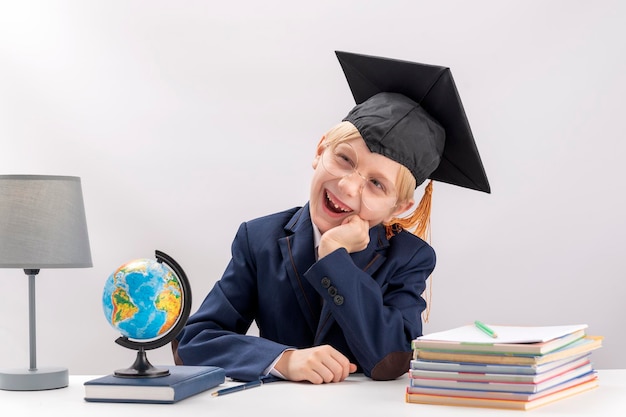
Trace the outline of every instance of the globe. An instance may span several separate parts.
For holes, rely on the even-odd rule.
[[[148,340],[156,338],[168,332],[176,323],[182,310],[182,294],[180,280],[167,264],[150,259],[137,259],[126,263],[114,271],[106,280],[102,297],[104,313],[110,324],[123,335],[133,340]]]
[[[173,340],[185,324],[191,308],[191,290],[185,273],[175,260],[163,252],[155,251],[156,260],[143,258],[132,260],[118,267],[106,280],[102,296],[102,305],[105,316],[110,325],[123,335],[115,341],[121,346],[139,351],[132,367],[115,371],[116,376],[131,378],[138,377],[151,377],[166,376],[170,372],[166,369],[158,369],[152,366],[148,360],[145,351],[163,346]]]

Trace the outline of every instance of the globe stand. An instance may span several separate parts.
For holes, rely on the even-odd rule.
[[[147,358],[146,352],[142,347],[137,351],[137,356],[135,361],[131,367],[125,369],[115,370],[114,375],[118,377],[131,378],[141,377],[144,378],[160,377],[169,375],[169,369],[160,369],[153,366]]]
[[[155,255],[158,262],[167,264],[173,271],[179,280],[183,298],[183,305],[181,313],[177,321],[170,331],[163,336],[155,340],[147,341],[141,341],[131,340],[123,335],[114,341],[118,344],[129,349],[137,350],[137,355],[134,363],[128,368],[114,371],[114,376],[124,378],[144,378],[163,377],[171,374],[167,368],[157,368],[152,365],[147,358],[146,351],[161,347],[172,341],[180,332],[185,325],[190,313],[192,300],[190,284],[185,273],[178,263],[171,257],[163,252],[156,250]]]

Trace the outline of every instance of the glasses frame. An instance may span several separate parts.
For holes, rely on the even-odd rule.
[[[393,183],[394,188],[393,193],[395,194],[391,200],[393,199],[393,203],[385,207],[373,207],[366,202],[371,200],[367,195],[364,199],[364,191],[371,179],[363,175],[358,169],[358,154],[349,142],[345,141],[343,142],[337,142],[324,145],[324,149],[320,157],[323,169],[330,175],[336,178],[344,179],[349,177],[356,173],[362,181],[359,190],[362,204],[372,211],[384,211],[396,207],[398,202],[398,194]],[[335,154],[335,150],[341,145],[347,146],[351,149],[354,156],[354,161],[351,161],[351,172],[342,173],[334,172],[327,166],[333,163],[332,159],[327,159],[330,154]],[[381,199],[378,196],[374,196],[375,199]],[[339,171],[345,170],[339,167]]]

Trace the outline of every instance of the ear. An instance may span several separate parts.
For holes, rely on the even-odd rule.
[[[391,220],[391,218],[396,217],[401,214],[406,212],[411,209],[414,205],[415,203],[415,199],[411,199],[397,205],[394,210],[390,215],[389,218],[385,219],[385,223]]]
[[[324,136],[323,135],[317,145],[315,157],[312,163],[313,170],[314,169],[316,169],[319,163],[321,156],[325,149],[325,144],[324,144],[326,137]]]

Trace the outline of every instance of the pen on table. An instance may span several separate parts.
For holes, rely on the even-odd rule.
[[[474,323],[477,328],[489,336],[493,338],[497,338],[498,337],[497,333],[485,324],[480,321],[476,320]]]
[[[258,380],[252,381],[242,384],[231,387],[226,388],[213,392],[211,396],[219,396],[228,394],[244,390],[262,385],[262,380]]]

